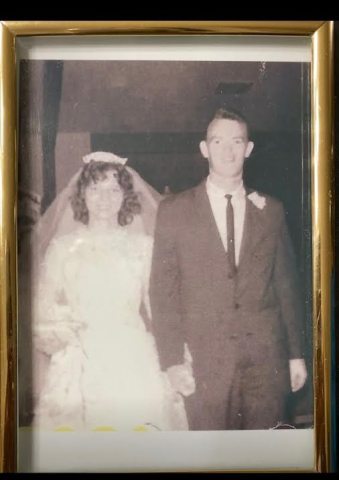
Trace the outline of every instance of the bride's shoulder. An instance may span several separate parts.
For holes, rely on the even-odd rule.
[[[61,255],[64,253],[70,252],[76,245],[83,241],[86,236],[86,229],[81,226],[77,229],[70,233],[55,237],[50,243],[47,250],[47,255],[52,255],[57,254]]]
[[[131,236],[132,239],[137,242],[146,245],[150,245],[153,243],[153,239],[151,236],[144,233],[132,233]]]
[[[132,233],[128,233],[129,245],[137,251],[141,252],[139,251],[151,250],[153,246],[153,239],[154,238],[149,235],[142,233],[138,233],[134,232]]]

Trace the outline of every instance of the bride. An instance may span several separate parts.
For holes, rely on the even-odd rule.
[[[49,358],[48,370],[35,407],[33,425],[48,429],[135,430],[175,430],[188,429],[182,396],[172,390],[166,374],[160,370],[155,343],[152,335],[148,297],[148,284],[152,252],[152,234],[159,195],[132,169],[124,165],[126,160],[108,152],[95,152],[84,157],[84,165],[42,219],[40,227],[40,247],[45,251],[39,274],[37,290],[34,300],[33,325],[33,341],[35,349]],[[191,394],[195,388],[191,373],[189,353],[187,353],[187,389],[182,394]]]

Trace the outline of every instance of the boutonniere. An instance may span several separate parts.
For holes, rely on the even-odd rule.
[[[262,196],[261,196],[255,191],[248,195],[248,199],[259,209],[261,210],[265,207],[266,203],[266,198]]]

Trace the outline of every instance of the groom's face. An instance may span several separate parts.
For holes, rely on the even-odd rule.
[[[200,143],[200,149],[203,156],[209,161],[210,171],[223,178],[235,178],[241,176],[245,159],[249,156],[253,148],[253,143],[248,140],[248,134],[246,125],[235,120],[225,119],[214,119],[208,128],[206,139]]]

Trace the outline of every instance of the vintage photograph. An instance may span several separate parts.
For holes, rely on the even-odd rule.
[[[19,348],[19,427],[52,432],[104,431],[111,432],[222,431],[313,429],[312,246],[310,163],[310,64],[306,62],[242,61],[22,60],[20,66],[18,250]]]

